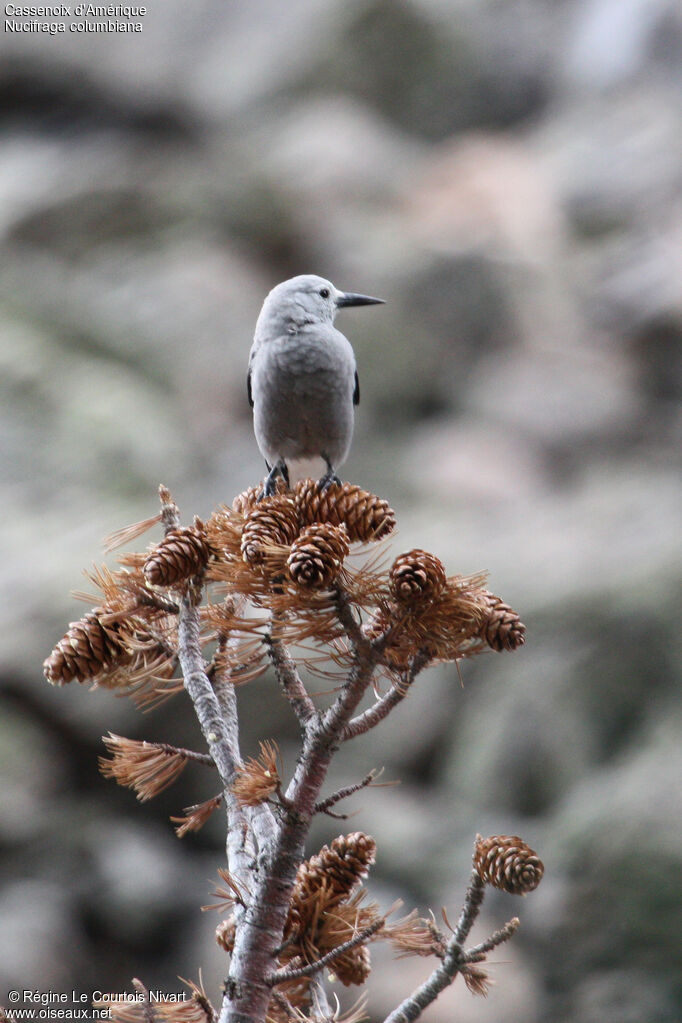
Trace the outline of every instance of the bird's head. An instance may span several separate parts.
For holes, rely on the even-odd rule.
[[[288,326],[300,326],[307,323],[332,322],[339,308],[350,306],[381,304],[383,300],[360,294],[343,292],[338,289],[329,281],[316,275],[300,275],[279,284],[269,293],[264,303],[259,320],[267,320],[270,324],[279,321]]]

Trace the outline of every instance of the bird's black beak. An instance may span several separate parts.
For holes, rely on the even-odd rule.
[[[336,304],[338,308],[356,306],[376,304],[384,304],[384,300],[377,298],[355,293],[341,293],[336,300]]]

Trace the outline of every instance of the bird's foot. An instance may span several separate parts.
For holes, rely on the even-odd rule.
[[[281,459],[271,468],[266,461],[269,472],[265,480],[263,489],[259,494],[257,500],[260,501],[264,498],[274,496],[277,492],[277,482],[280,476],[289,488],[289,474],[285,461]]]
[[[317,483],[319,493],[324,493],[333,484],[340,486],[342,485],[342,481],[336,473],[330,464],[327,471]]]

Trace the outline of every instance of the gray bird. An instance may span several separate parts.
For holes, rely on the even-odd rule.
[[[288,462],[321,457],[327,470],[318,482],[323,491],[333,482],[340,482],[336,472],[347,457],[353,433],[354,407],[359,401],[359,384],[354,353],[350,343],[333,325],[338,308],[383,303],[382,299],[338,291],[331,282],[315,275],[300,275],[277,285],[266,298],[257,321],[250,357],[247,384],[249,401],[254,411],[254,429],[257,442],[268,469],[263,496],[274,494],[278,475],[289,481]]]

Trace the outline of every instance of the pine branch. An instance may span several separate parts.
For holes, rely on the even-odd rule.
[[[454,932],[454,940],[461,946],[466,940],[479,913],[485,895],[485,885],[476,870],[473,870],[470,883],[466,893],[463,907]]]
[[[213,759],[211,755],[195,751],[165,743],[157,742],[148,744],[169,756],[181,756],[185,759],[211,766],[215,766]]]
[[[442,961],[423,984],[386,1017],[384,1023],[411,1023],[419,1017],[425,1008],[433,1002],[444,989],[452,983],[461,969],[465,964],[463,953],[460,946],[450,943]]]
[[[236,689],[231,679],[228,658],[223,658],[215,669],[213,677],[213,687],[222,715],[229,744],[234,753],[237,766],[242,765],[239,743],[239,727]],[[265,849],[273,842],[276,824],[271,810],[267,805],[263,804],[255,807],[240,808],[240,812],[251,825],[260,849]],[[230,645],[231,640],[222,634],[219,643],[219,651]],[[236,606],[237,613],[241,613],[241,606]],[[241,598],[240,605],[245,603]]]
[[[372,643],[365,635],[360,624],[357,620],[353,610],[353,606],[346,591],[338,584],[334,589],[334,595],[339,621],[352,645],[356,650],[371,649]]]
[[[311,995],[314,1014],[316,1019],[322,1021],[334,1021],[334,1014],[330,1005],[322,979],[318,977],[314,977],[311,982]]]
[[[355,649],[348,677],[335,701],[324,714],[311,719],[305,732],[302,751],[294,774],[286,793],[291,809],[285,810],[274,842],[263,865],[252,899],[239,928],[231,961],[231,968],[220,1023],[244,1023],[248,1020],[264,1018],[270,996],[270,988],[262,979],[270,975],[277,949],[281,944],[292,891],[299,865],[304,857],[304,844],[329,765],[342,733],[369,685],[380,655],[364,637]]]
[[[186,593],[181,600],[178,624],[178,654],[183,673],[184,685],[191,699],[211,756],[221,777],[228,822],[226,850],[229,868],[232,874],[242,882],[248,891],[254,884],[254,852],[247,840],[249,833],[249,820],[230,789],[241,761],[237,737],[238,731],[234,687],[227,685],[222,692],[220,701],[206,673],[201,647],[199,613],[196,605],[190,594]],[[261,814],[253,816],[254,824],[263,819]],[[267,828],[261,837],[267,841]]]
[[[486,974],[473,968],[475,964],[485,961],[488,953],[498,946],[512,937],[519,925],[519,918],[513,918],[502,928],[495,932],[486,940],[464,952],[457,938],[460,926],[450,940],[440,966],[436,968],[423,984],[405,1000],[385,1019],[384,1023],[411,1023],[418,1018],[426,1007],[448,986],[454,981],[458,973],[462,974],[468,987],[478,994],[485,994],[488,981]],[[464,909],[460,921],[460,925],[465,921],[464,928],[469,929],[480,907],[477,890],[472,883],[468,891]]]
[[[440,964],[430,975],[427,980],[386,1017],[383,1023],[411,1023],[418,1018],[426,1007],[431,1004],[446,987],[453,983],[458,973],[462,972],[466,966],[473,962],[480,962],[484,955],[479,955],[479,948],[472,949],[470,953],[464,953],[461,943],[469,933],[478,914],[483,900],[484,886],[475,871],[466,894],[463,908],[455,932],[447,945],[445,953]],[[514,930],[499,939],[498,944],[512,934]]]
[[[482,961],[489,952],[512,937],[520,925],[520,918],[514,917],[501,928],[493,933],[490,937],[467,951],[466,958],[468,962]]]
[[[308,722],[316,713],[316,709],[300,677],[295,664],[287,647],[282,640],[269,633],[265,636],[265,641],[268,651],[280,688],[289,702],[302,727],[305,728]]]
[[[372,784],[381,772],[376,772],[373,770],[363,779],[358,783],[342,788],[325,799],[317,803],[314,808],[316,813],[325,813],[340,819],[347,819],[347,815],[330,813],[330,808],[338,802]]]
[[[212,758],[219,772],[224,787],[228,788],[233,782],[240,759],[234,743],[234,737],[229,732],[216,694],[206,673],[200,642],[200,629],[198,609],[190,597],[186,594],[181,601],[178,628],[178,654],[183,673],[185,687],[192,701]]]
[[[272,986],[302,977],[311,976],[321,970],[330,963],[352,949],[366,942],[385,925],[386,918],[382,917],[358,933],[352,938],[341,944],[314,962],[301,967],[283,969],[275,972],[266,978],[266,983]]]
[[[346,741],[366,732],[374,727],[390,713],[407,695],[410,687],[420,672],[428,662],[429,658],[427,654],[421,652],[413,658],[406,676],[400,679],[372,706],[356,717],[351,720],[344,730],[342,739]]]

